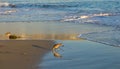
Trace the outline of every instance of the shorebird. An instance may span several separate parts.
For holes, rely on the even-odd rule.
[[[63,45],[62,43],[56,43],[58,44],[54,44],[52,50],[53,55],[56,57],[61,58],[62,57],[56,50],[60,48],[60,46],[64,46]]]
[[[60,48],[60,46],[65,46],[61,43],[56,43],[58,44],[54,44],[52,50],[56,50]]]
[[[18,36],[14,34],[11,34],[11,32],[8,32],[4,34],[10,38],[8,39],[14,39],[21,38],[21,36]]]

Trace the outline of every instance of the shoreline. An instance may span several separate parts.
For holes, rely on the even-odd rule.
[[[43,60],[41,59],[45,54],[45,53],[49,52],[51,50],[51,46],[56,42],[52,40],[0,40],[0,69],[39,69],[37,68],[41,69],[38,67],[38,64]]]

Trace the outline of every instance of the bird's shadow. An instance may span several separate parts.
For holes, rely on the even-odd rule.
[[[32,47],[38,48],[46,50],[50,50],[50,49],[37,45],[32,45]]]

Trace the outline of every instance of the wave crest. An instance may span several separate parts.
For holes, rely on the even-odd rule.
[[[98,14],[93,14],[87,15],[75,16],[67,16],[62,19],[62,21],[68,21],[66,22],[75,21],[84,22],[82,23],[87,22],[96,22],[98,20],[93,20],[90,18],[99,17],[112,16],[115,14],[107,13],[100,13]]]
[[[12,9],[14,10],[8,10],[1,12],[0,11],[0,15],[11,15],[9,14],[14,13],[18,11],[16,10]]]
[[[0,7],[15,7],[15,4],[13,4],[6,2],[0,2]]]

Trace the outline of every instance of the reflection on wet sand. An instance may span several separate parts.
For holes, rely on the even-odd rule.
[[[32,35],[28,35],[33,39],[49,39],[62,40],[80,40],[80,38],[76,37],[79,35],[77,34],[36,34]],[[82,38],[81,40],[83,40]]]
[[[24,34],[26,33],[18,34],[17,33],[15,34],[23,37],[24,38],[18,38],[19,41],[19,39],[22,40],[27,40],[31,39],[29,40],[33,39],[35,40],[42,39],[47,39],[60,40],[85,40],[81,38],[76,37],[79,35],[77,34]],[[4,35],[0,35],[0,40],[4,40],[9,38]],[[14,33],[13,32],[13,34],[14,34]]]

